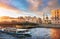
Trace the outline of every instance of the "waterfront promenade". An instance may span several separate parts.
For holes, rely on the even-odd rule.
[[[34,28],[60,28],[60,24],[0,24],[1,27],[11,27],[9,26],[13,27],[17,27],[17,26],[21,28],[21,27],[24,28],[29,28],[27,29]]]
[[[25,26],[28,28],[60,28],[60,24],[41,24],[37,25],[31,26]]]
[[[44,28],[60,28],[60,24],[39,24],[38,28],[39,27]]]

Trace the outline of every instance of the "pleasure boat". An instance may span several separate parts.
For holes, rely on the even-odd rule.
[[[11,28],[7,28],[3,30],[5,31],[3,32],[5,32],[12,35],[19,36],[30,36],[30,32],[29,29],[21,29]]]

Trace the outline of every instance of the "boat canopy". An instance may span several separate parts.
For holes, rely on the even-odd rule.
[[[16,29],[16,31],[25,31],[29,29],[27,29]]]

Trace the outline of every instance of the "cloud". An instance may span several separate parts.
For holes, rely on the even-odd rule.
[[[17,9],[6,4],[2,3],[0,3],[0,8],[5,8],[5,9],[17,12],[19,12],[21,11]]]
[[[37,11],[39,6],[42,4],[42,0],[28,0],[29,4],[30,2],[29,10],[33,11]]]
[[[18,9],[13,5],[11,4],[12,2],[12,0],[0,0],[0,7],[2,7],[9,10],[14,11],[18,12],[17,13],[22,11]]]
[[[11,0],[0,0],[0,3],[9,4]]]
[[[6,9],[14,12],[14,11],[18,13],[22,11],[20,10],[15,7],[11,5],[12,0],[0,0],[0,8],[5,8]]]
[[[29,7],[27,7],[28,9],[27,11],[29,11],[29,10],[33,12],[32,14],[34,13],[34,14],[37,14],[38,16],[43,16],[43,13],[50,13],[50,11],[51,9],[57,9],[60,8],[60,6],[58,5],[58,0],[27,0],[27,2],[29,3]],[[11,0],[0,0],[0,7],[3,7],[9,10],[12,10],[12,11],[19,11],[21,14],[23,11],[19,10],[13,6],[11,6],[11,4],[10,3],[12,3],[12,1]],[[28,13],[26,13],[28,16],[30,13],[29,14]],[[41,10],[38,11],[38,9],[41,9]],[[20,9],[21,7],[19,7]],[[23,13],[24,15],[25,13]],[[16,5],[18,7],[18,6]],[[16,0],[15,0],[16,1]],[[17,0],[18,1],[18,0]],[[24,4],[24,3],[23,4]],[[41,8],[42,8],[42,9]]]
[[[48,7],[52,9],[56,9],[60,8],[58,4],[58,0],[50,0],[48,3]]]
[[[43,17],[43,12],[41,11],[39,12],[35,12],[37,15]]]
[[[28,16],[31,15],[29,16],[34,16],[34,14],[32,13],[26,12],[15,8],[9,5],[4,3],[5,2],[0,2],[0,16],[10,16],[15,17],[22,16],[26,16],[24,15]],[[18,13],[18,14],[17,15],[17,13]]]
[[[41,16],[43,16],[43,14],[46,14],[50,16],[50,14],[52,9],[59,9],[60,8],[60,6],[58,5],[58,0],[48,0],[48,1],[47,0],[44,0],[44,3],[43,0],[28,0],[29,3],[30,3],[29,10],[33,11],[36,14]],[[40,7],[40,9],[42,8],[42,10],[41,11],[38,11],[38,8]],[[42,6],[42,7],[39,6]],[[43,8],[42,7],[43,7]]]

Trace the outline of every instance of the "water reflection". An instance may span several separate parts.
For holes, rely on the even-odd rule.
[[[32,37],[29,38],[32,39],[60,39],[60,29],[52,28],[34,28],[36,29],[31,29],[31,30],[32,35],[31,33]]]
[[[60,29],[51,29],[51,38],[54,39],[60,39]]]

